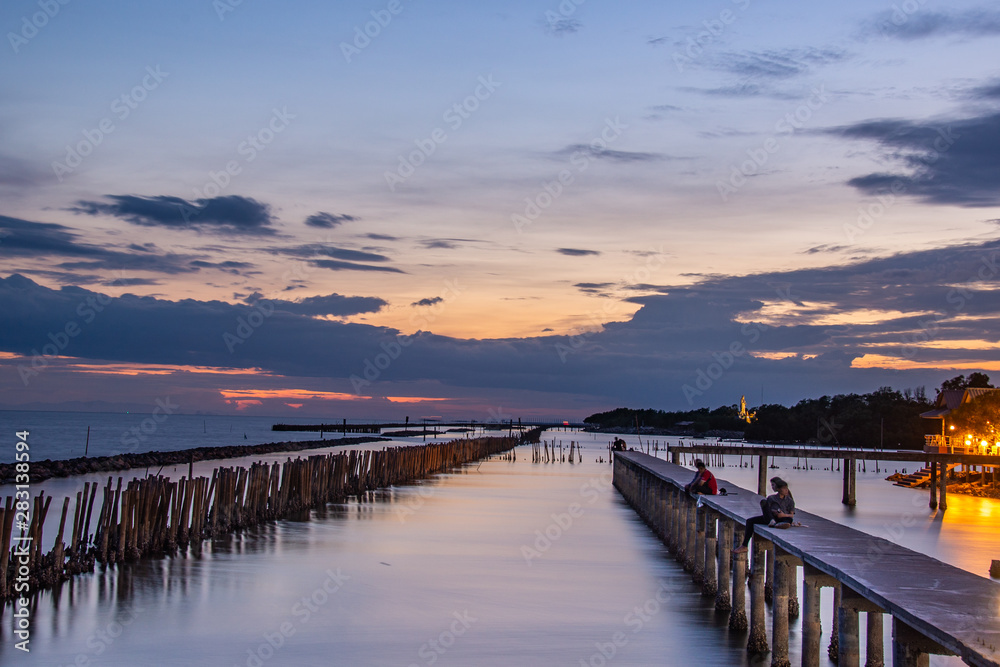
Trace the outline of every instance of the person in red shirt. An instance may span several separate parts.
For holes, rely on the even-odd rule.
[[[715,477],[707,468],[700,458],[695,460],[696,473],[694,479],[684,488],[687,492],[695,494],[708,495],[716,495],[718,492],[717,483]]]

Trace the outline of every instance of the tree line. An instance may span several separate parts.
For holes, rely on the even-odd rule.
[[[638,426],[703,434],[713,431],[739,431],[747,441],[783,443],[809,443],[835,447],[884,447],[888,449],[919,449],[923,447],[925,433],[938,433],[939,422],[921,419],[919,415],[933,407],[934,401],[927,398],[924,386],[900,391],[887,386],[865,394],[842,394],[804,399],[790,407],[779,404],[765,404],[756,408],[756,414],[749,424],[739,417],[739,405],[683,411],[620,408],[586,417],[585,423],[603,428],[634,429]],[[973,373],[969,377],[959,376],[943,383],[937,393],[947,389],[963,389],[969,387],[993,387],[984,373]]]

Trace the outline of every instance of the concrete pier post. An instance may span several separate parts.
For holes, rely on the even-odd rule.
[[[789,637],[788,596],[789,589],[795,586],[794,574],[797,568],[798,559],[775,548],[773,552],[775,576],[773,584],[772,627],[772,667],[790,667],[788,641]]]
[[[797,564],[792,572],[791,583],[788,590],[789,603],[788,601],[788,617],[790,621],[798,619],[800,615],[800,603],[798,595],[798,588],[797,584],[798,576]]]
[[[678,508],[677,517],[677,528],[678,549],[675,558],[679,563],[683,564],[686,557],[688,533],[688,507],[687,496],[683,491],[679,491],[677,495]]]
[[[839,651],[839,615],[840,609],[842,588],[840,584],[836,583],[833,587],[834,591],[833,608],[833,619],[831,637],[828,649],[828,655],[830,659],[836,661]]]
[[[774,565],[774,551],[773,548],[768,550],[767,557],[765,577],[764,597],[766,604],[771,604],[773,600]]]
[[[930,469],[931,477],[929,487],[930,493],[929,508],[933,510],[938,508],[937,493],[938,464],[935,460],[930,463]]]
[[[865,667],[884,667],[883,616],[881,612],[868,611],[866,614],[866,658]]]
[[[821,611],[821,590],[823,586],[832,584],[832,578],[828,577],[809,565],[804,565],[803,570],[803,578],[802,663],[803,667],[819,667],[822,630]]]
[[[717,518],[715,512],[705,511],[704,550],[704,561],[702,595],[715,597],[718,589],[717,569],[718,571]]]
[[[939,478],[939,498],[938,509],[943,511],[947,509],[947,484],[948,470],[946,462],[941,462]]]
[[[753,546],[753,553],[750,590],[751,604],[750,633],[747,646],[748,652],[755,654],[764,653],[769,651],[766,630],[766,612],[764,596],[764,584],[766,565],[766,552],[773,546],[769,541],[762,539],[759,535],[755,535],[752,542]]]
[[[853,603],[854,592],[842,587],[837,627],[838,637],[838,667],[860,667],[859,611]]]
[[[748,552],[738,553],[731,553],[732,557],[732,582],[731,609],[729,619],[729,628],[738,631],[743,631],[747,629],[747,618],[745,608]],[[743,528],[733,523],[733,541],[729,544],[735,544],[741,542],[743,538]]]
[[[698,508],[695,502],[695,509],[696,531],[694,561],[692,576],[695,583],[702,584],[704,580],[705,569],[706,565],[706,527],[708,511],[706,507]]]
[[[732,607],[731,595],[732,551],[734,544],[734,522],[730,519],[720,516],[719,521],[721,530],[718,540],[718,556],[717,581],[715,607],[716,611],[730,611]]]
[[[929,653],[947,653],[908,626],[908,625],[894,617],[892,623],[892,650],[894,667],[929,667]]]
[[[687,508],[687,537],[685,551],[684,570],[690,573],[694,572],[695,567],[697,543],[697,509],[695,503],[690,497],[685,494],[685,501]]]
[[[664,490],[664,514],[665,522],[664,526],[665,536],[664,540],[669,551],[673,553],[676,547],[674,533],[674,516],[673,511],[674,497],[672,485],[665,485]]]
[[[762,496],[766,496],[768,487],[767,482],[767,455],[760,455],[758,458],[758,486],[757,493]]]

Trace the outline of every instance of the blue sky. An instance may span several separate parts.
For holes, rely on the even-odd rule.
[[[0,8],[5,44],[0,50],[0,305],[0,396],[6,405],[140,408],[170,393],[208,410],[393,417],[403,408],[472,417],[498,411],[577,417],[622,404],[675,408],[738,402],[740,395],[785,403],[825,393],[936,384],[960,371],[1000,370],[995,323],[997,207],[1000,202],[1000,71],[996,70],[1000,10],[978,3],[800,3],[747,0],[706,3],[509,2],[498,5],[446,2],[287,3],[191,1],[151,6],[111,2],[52,4],[14,0]],[[90,297],[103,307],[89,322],[76,309]],[[263,320],[244,340],[235,332],[254,313]],[[81,329],[61,347],[52,341],[72,322]]]

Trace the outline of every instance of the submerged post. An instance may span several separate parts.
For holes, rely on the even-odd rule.
[[[832,578],[822,573],[811,566],[805,564],[803,573],[802,663],[803,667],[819,667],[822,631],[821,610],[821,590],[824,585],[830,585],[834,583]]]
[[[929,508],[933,510],[938,508],[937,493],[937,488],[938,464],[935,460],[930,463],[930,469],[931,477],[929,487],[930,493]]]
[[[758,457],[758,487],[757,491],[758,495],[767,496],[767,455],[765,454]]]
[[[947,487],[948,467],[947,462],[942,461],[939,477],[940,484],[939,495],[939,501],[938,508],[943,511],[947,509]]]
[[[868,611],[866,614],[866,658],[865,667],[884,667],[883,618],[882,612]]]
[[[708,510],[706,507],[699,508],[696,501],[695,503],[696,536],[693,571],[693,579],[695,583],[703,583],[706,563],[706,529]]]
[[[856,494],[855,471],[856,463],[853,459],[845,458],[843,461],[843,492],[842,503],[852,507],[856,505]]]

